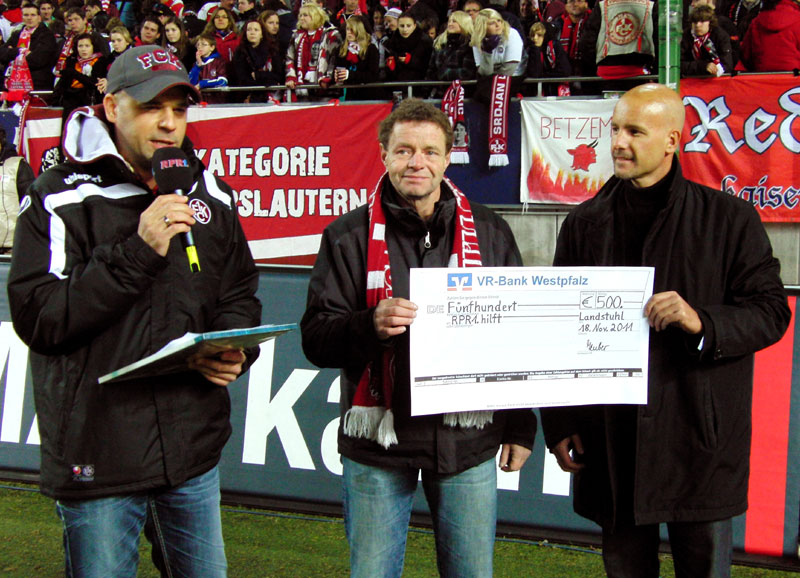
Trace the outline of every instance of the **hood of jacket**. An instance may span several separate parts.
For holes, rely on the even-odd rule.
[[[780,0],[774,9],[761,12],[751,24],[760,27],[764,32],[771,33],[775,33],[794,28],[800,27],[800,4],[794,0]]]
[[[102,105],[91,107],[83,107],[75,110],[67,120],[62,137],[62,147],[66,160],[79,164],[91,163],[105,157],[117,159],[130,168],[130,164],[120,154],[114,141],[113,126],[107,121]],[[184,136],[181,149],[188,157],[194,171],[202,169],[203,165],[195,155],[193,145],[188,137]]]

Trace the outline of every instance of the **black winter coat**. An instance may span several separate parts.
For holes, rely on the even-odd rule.
[[[424,80],[432,50],[432,42],[429,36],[418,27],[406,38],[402,37],[398,31],[392,34],[386,44],[386,48],[395,59],[395,67],[393,71],[387,64],[387,81],[403,81]],[[407,55],[411,56],[408,63],[401,62],[400,58]]]
[[[308,359],[317,366],[342,368],[340,407],[343,416],[350,409],[357,384],[366,365],[383,347],[374,330],[372,319],[374,309],[366,306],[367,249],[369,228],[368,207],[363,206],[338,219],[326,228],[309,285],[307,309],[301,322],[303,349]],[[444,426],[441,415],[410,417],[409,345],[407,332],[396,338],[396,376],[393,400],[394,424],[399,443],[386,449],[371,440],[346,436],[339,427],[339,450],[342,455],[367,465],[421,468],[448,475],[461,472],[494,457],[502,442],[532,447],[536,429],[536,415],[530,410],[495,411],[493,422],[482,429]],[[397,195],[388,183],[382,190],[394,297],[409,297],[409,268],[446,267],[453,247],[455,199],[443,181],[442,199],[437,204],[431,221],[426,225],[414,210],[398,204]],[[520,266],[521,259],[511,231],[506,222],[490,210],[476,203],[471,204],[483,266]],[[428,232],[432,247],[426,249],[424,243]]]
[[[30,52],[26,58],[32,79],[34,90],[39,91],[48,91],[53,89],[54,83],[54,78],[52,70],[58,58],[58,48],[54,34],[45,24],[40,24],[34,31],[30,40]],[[17,45],[21,31],[17,30],[11,36],[8,41],[0,46],[0,65],[6,67],[14,60],[19,51]]]
[[[693,53],[693,36],[690,29],[684,31],[681,43],[681,76],[708,76],[711,74],[705,69],[708,64],[713,59],[707,51],[701,50],[700,60],[695,60]],[[710,29],[709,38],[720,61],[725,73],[732,73],[734,65],[730,37],[724,30],[717,26]]]
[[[469,44],[470,38],[461,34],[448,34],[446,42],[440,49],[433,49],[427,74],[429,80],[453,81],[458,80],[473,80],[476,75],[476,66],[472,48]]]
[[[636,524],[722,520],[743,513],[747,507],[751,426],[753,353],[779,340],[788,326],[790,312],[770,243],[754,207],[742,200],[684,179],[677,165],[671,185],[669,198],[645,239],[641,265],[655,267],[654,293],[676,291],[696,310],[703,324],[702,350],[696,338],[674,328],[650,333],[648,405],[631,407],[635,439],[627,440],[636,455],[620,455],[618,443],[608,443],[617,425],[609,419],[619,415],[619,406],[591,406],[541,409],[543,431],[549,448],[576,432],[583,438],[585,468],[574,477],[574,511],[603,525],[613,523],[618,501],[632,499]],[[581,204],[568,215],[559,234],[554,264],[561,266],[614,266],[614,203],[622,182],[613,176],[594,198]],[[619,497],[621,489],[617,474],[627,463],[636,472],[632,496]]]
[[[261,307],[255,295],[259,278],[240,225],[231,189],[204,170],[187,138],[183,147],[191,164],[195,186],[189,196],[199,218],[193,229],[202,271],[191,273],[179,239],[173,239],[166,257],[161,257],[136,234],[140,216],[153,202],[153,192],[136,177],[118,155],[105,121],[79,110],[67,124],[63,147],[68,161],[43,173],[29,188],[30,203],[18,218],[15,245],[26,250],[13,252],[8,286],[9,302],[15,330],[29,348],[41,445],[41,487],[43,494],[60,499],[89,499],[177,485],[214,467],[231,432],[228,389],[211,384],[199,372],[191,371],[98,385],[98,377],[150,355],[182,334],[254,326],[260,323]],[[248,349],[248,367],[259,352]]]

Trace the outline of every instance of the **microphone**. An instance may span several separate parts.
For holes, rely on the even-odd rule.
[[[152,169],[157,187],[162,193],[168,194],[173,193],[184,197],[191,188],[193,180],[188,158],[182,150],[176,147],[156,148],[152,160]],[[193,272],[200,272],[200,266],[197,251],[193,237],[192,231],[181,234],[182,244],[187,254],[190,268]]]

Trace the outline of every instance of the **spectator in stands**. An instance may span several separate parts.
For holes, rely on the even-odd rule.
[[[742,64],[746,70],[759,72],[800,70],[800,2],[796,0],[764,0],[762,11],[751,23],[742,42],[740,56]]]
[[[534,0],[521,0],[519,4],[519,14],[518,14],[523,30],[527,30],[530,31],[530,27],[536,22],[539,22],[543,20],[539,7],[538,2],[534,2]]]
[[[512,28],[516,30],[521,38],[525,38],[526,34],[526,30],[522,26],[520,19],[512,12],[508,10],[508,0],[489,0],[489,4],[488,7],[493,9],[498,12],[501,16]]]
[[[467,0],[464,4],[463,11],[467,13],[471,18],[474,22],[479,12],[484,9],[483,4],[481,0]]]
[[[185,5],[183,0],[161,0],[161,3],[169,8],[174,15],[178,18],[182,19],[184,14]]]
[[[482,102],[489,102],[492,88],[492,75],[506,75],[512,77],[512,83],[510,89],[510,94],[516,94],[525,73],[527,62],[523,41],[515,29],[511,28],[498,12],[491,8],[487,8],[480,11],[475,20],[475,28],[472,35],[471,44],[477,69],[478,83],[474,98]]]
[[[236,0],[213,0],[202,5],[202,6],[198,12],[198,16],[201,20],[205,20],[206,22],[210,22],[217,8],[221,6],[232,12]]]
[[[359,6],[359,0],[343,0],[343,7],[336,13],[335,24],[339,29],[340,33],[344,36],[346,33],[346,23],[349,18],[355,15],[361,15],[362,13]]]
[[[107,83],[99,83],[100,79],[106,79],[108,70],[107,58],[101,54],[99,47],[94,45],[94,35],[85,32],[75,38],[73,53],[67,60],[54,94],[55,103],[63,107],[63,117],[64,123],[74,109],[83,106],[90,106],[98,104],[102,101],[101,85],[104,89]]]
[[[156,15],[148,15],[142,21],[139,30],[139,34],[134,40],[134,46],[151,45],[165,46],[165,41],[164,26]]]
[[[717,10],[715,0],[691,0],[688,12],[685,16],[684,30],[688,30],[691,26],[689,19],[689,14],[695,8],[701,5],[708,5],[713,9],[716,16],[717,26],[729,36],[731,47],[731,61],[734,67],[738,61],[738,56],[741,37],[737,28],[729,18]],[[732,68],[726,71],[731,72]]]
[[[102,4],[100,0],[85,0],[84,9],[84,13],[87,20],[90,24],[91,29],[96,31],[102,34],[108,24],[109,16],[102,8]]]
[[[717,13],[719,17],[723,17],[729,20],[736,32],[729,30],[723,23],[722,18],[719,18],[720,24],[731,35],[732,48],[734,55],[734,64],[738,63],[738,57],[741,43],[751,22],[760,12],[762,8],[762,0],[723,0],[718,7]]]
[[[189,73],[190,82],[200,91],[210,88],[215,88],[228,86],[227,71],[227,65],[220,55],[216,48],[216,38],[213,34],[202,33],[196,41],[196,61]],[[218,92],[202,93],[203,100],[208,103],[225,103],[225,95]]]
[[[280,52],[277,34],[269,34],[260,20],[252,20],[246,23],[239,45],[234,55],[233,62],[235,73],[236,84],[240,86],[273,86],[283,84],[285,76],[285,58]],[[255,103],[268,101],[269,94],[265,90],[251,93],[245,97],[245,102]]]
[[[325,91],[332,82],[336,55],[342,40],[338,29],[329,23],[327,12],[316,4],[304,4],[300,9],[298,16],[298,27],[293,36],[286,57],[286,74],[285,85],[291,90],[297,90],[296,96],[306,99],[309,95],[302,85],[319,84]]]
[[[165,26],[168,19],[174,15],[173,11],[165,5],[160,3],[155,3],[151,9],[150,14],[158,18],[162,25]]]
[[[438,35],[438,22],[425,19],[417,22],[417,25],[430,39],[432,43]]]
[[[232,11],[223,6],[219,6],[214,12],[212,19],[207,24],[203,33],[210,36],[213,36],[215,40],[216,50],[226,65],[232,61],[234,53],[239,44],[239,39],[234,17]]]
[[[22,25],[21,2],[20,0],[5,0],[0,5],[5,8],[2,12],[2,18],[10,27],[10,29],[15,30]],[[3,28],[5,33],[8,29],[4,24]],[[4,37],[4,39],[11,36],[9,35]]]
[[[588,76],[598,75],[606,80],[601,87],[606,90],[628,90],[640,82],[626,79],[635,76],[649,74],[654,68],[655,63],[654,22],[654,2],[650,0],[630,0],[609,2],[600,0],[592,11],[579,43],[579,49],[583,62],[583,75]],[[632,32],[626,36],[618,36],[612,41],[603,22],[610,22],[622,17],[631,24],[628,29]]]
[[[112,49],[108,58],[108,68],[110,68],[114,61],[126,51],[132,47],[132,39],[128,30],[125,26],[120,25],[111,29],[110,34],[110,42]],[[98,88],[101,93],[105,93],[107,83],[106,79],[100,79],[98,83]]]
[[[5,68],[18,66],[28,69],[33,90],[40,91],[52,90],[54,78],[52,70],[57,58],[58,52],[55,36],[51,29],[42,23],[38,7],[34,4],[24,4],[21,10],[23,22],[23,26],[12,34],[8,40],[0,46],[0,64]],[[6,89],[10,89],[8,82],[12,75],[7,70]]]
[[[177,56],[187,70],[191,70],[196,60],[196,49],[190,41],[184,27],[182,20],[172,15],[171,15],[164,26],[166,42],[166,46],[171,52]]]
[[[9,254],[12,248],[15,227],[21,201],[27,193],[28,188],[35,178],[32,168],[7,139],[6,130],[0,126],[0,170],[2,174],[2,180],[0,184],[0,254]]]
[[[39,8],[43,23],[55,33],[57,40],[63,39],[66,29],[63,15],[55,0],[43,0],[39,2]]]
[[[237,5],[239,22],[238,25],[240,31],[244,30],[244,24],[249,21],[258,19],[259,14],[259,10],[257,7],[255,0],[238,0]]]
[[[398,20],[397,32],[391,36],[386,45],[390,54],[387,58],[387,81],[405,81],[424,80],[432,52],[432,40],[417,25],[413,17],[407,13],[403,13]]]
[[[409,14],[417,22],[417,26],[422,29],[426,34],[431,24],[438,27],[438,23],[446,18],[446,8],[444,14],[442,14],[440,19],[438,8],[431,3],[421,0],[408,0],[405,12]]]
[[[526,71],[526,77],[535,79],[540,78],[567,77],[571,75],[571,65],[559,39],[555,38],[551,28],[540,22],[536,22],[530,27],[529,42],[527,46],[528,60]],[[543,89],[543,95],[550,96],[558,94],[558,86],[553,83],[545,83]],[[537,88],[532,85],[525,85],[525,95],[537,95]]]
[[[265,33],[265,37],[269,38],[277,47],[282,62],[280,70],[284,71],[280,79],[276,84],[283,84],[285,76],[285,60],[288,44],[284,45],[282,33],[282,25],[280,20],[280,16],[275,10],[265,10],[260,14],[258,19],[263,25]],[[290,35],[289,40],[292,40]]]
[[[379,56],[377,47],[371,42],[365,18],[359,15],[353,15],[346,22],[345,40],[340,48],[335,71],[335,82],[340,85],[350,86],[360,84],[375,83],[379,81]],[[383,91],[374,88],[349,90],[345,88],[344,95],[345,100],[377,100],[383,98]]]
[[[297,19],[294,13],[288,9],[282,0],[264,0],[264,11],[273,11],[277,14],[279,23],[279,30],[278,34],[280,47],[283,54],[287,52],[288,48],[297,25]],[[265,25],[266,30],[271,33],[269,24],[265,21],[264,12],[259,17]]]
[[[470,43],[474,28],[472,18],[465,11],[454,11],[449,17],[446,30],[436,38],[433,44],[433,52],[429,65],[427,75],[428,80],[452,81],[457,80],[473,80],[476,75],[476,66],[473,51]],[[432,93],[432,98],[441,98],[448,87],[435,87]]]
[[[582,71],[582,64],[580,42],[591,13],[587,0],[566,0],[565,9],[561,16],[552,21],[552,25],[555,29],[560,42],[569,59],[571,70],[571,75],[580,76]]]
[[[717,18],[712,7],[708,5],[698,5],[690,11],[690,28],[684,31],[681,43],[681,76],[719,76],[732,71],[733,67],[730,38],[727,33],[717,25]]]
[[[120,16],[119,16],[123,24],[131,31],[137,27],[137,22],[135,0],[116,0],[115,3]]]
[[[386,42],[389,41],[384,18],[386,10],[379,4],[372,8],[371,16],[373,24],[372,28],[371,39],[372,43],[376,46],[379,56],[379,78],[382,82],[386,77],[386,59],[387,55]]]
[[[73,53],[74,49],[73,43],[76,37],[86,32],[90,32],[94,35],[93,44],[101,47],[101,52],[104,56],[108,54],[108,47],[100,34],[92,30],[90,25],[87,21],[82,8],[69,8],[65,14],[66,24],[66,35],[56,65],[56,73],[58,76],[66,63],[67,58]]]
[[[400,9],[396,7],[392,7],[387,10],[384,16],[385,33],[388,38],[391,38],[396,31],[398,26],[398,20],[402,13]]]

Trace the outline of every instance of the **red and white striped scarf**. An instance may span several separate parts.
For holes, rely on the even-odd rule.
[[[703,55],[707,54],[710,60],[716,65],[720,65],[721,61],[712,40],[710,38],[710,31],[704,35],[698,36],[693,35],[692,54],[695,61],[703,60]]]
[[[507,122],[510,84],[510,77],[506,75],[494,75],[492,81],[492,89],[490,106],[489,129],[489,166],[505,166],[509,165],[508,152]]]
[[[451,152],[451,164],[469,164],[469,138],[464,112],[464,89],[459,79],[452,82],[445,93],[442,100],[442,111],[448,116],[451,125],[454,129],[460,125],[464,128],[465,136],[463,143],[455,142]]]
[[[392,403],[395,375],[395,347],[386,347],[378,358],[370,361],[364,370],[357,386],[352,406],[344,415],[343,430],[346,436],[370,439],[387,448],[398,443],[394,425]],[[381,201],[383,188],[388,181],[388,177],[385,173],[368,199],[369,223],[369,236],[367,248],[367,279],[366,302],[368,308],[376,307],[381,300],[392,298],[393,293],[390,263],[386,238],[386,220]],[[448,267],[478,267],[482,265],[475,226],[469,202],[461,191],[445,177],[443,181],[453,193],[456,204],[453,250],[448,263]],[[444,415],[444,424],[453,427],[472,427],[481,428],[492,421],[493,411],[476,411]]]

